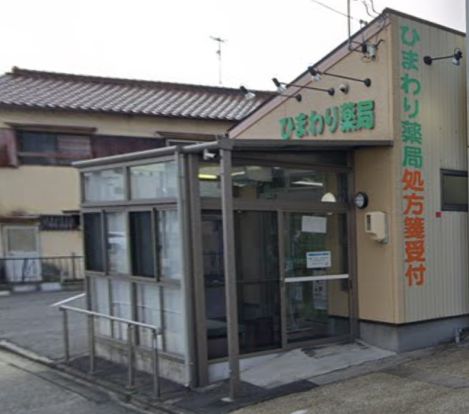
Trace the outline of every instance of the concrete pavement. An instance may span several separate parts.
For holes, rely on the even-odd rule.
[[[335,374],[328,379],[333,383],[315,388],[303,393],[293,394],[236,411],[235,414],[287,414],[296,412],[304,414],[328,413],[341,414],[410,413],[414,414],[449,413],[469,413],[469,344],[449,345],[402,356],[387,362],[384,366],[379,363],[375,363],[367,367],[368,373],[364,370],[355,372],[358,376],[345,379],[349,375],[345,372]],[[328,383],[327,376],[321,376],[316,383]],[[309,379],[314,382],[315,378]]]

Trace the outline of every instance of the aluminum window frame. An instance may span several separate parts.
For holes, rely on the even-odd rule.
[[[444,176],[453,177],[460,177],[468,179],[468,172],[463,170],[449,169],[440,169],[440,193],[441,207],[441,211],[456,212],[463,212],[467,213],[469,210],[469,201],[466,205],[449,203],[445,202],[444,197]],[[465,190],[468,191],[468,183],[466,183]]]

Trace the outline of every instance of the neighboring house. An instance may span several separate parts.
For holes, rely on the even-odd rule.
[[[0,258],[19,257],[36,257],[82,255],[82,244],[79,230],[79,184],[77,171],[69,165],[74,161],[144,150],[187,141],[212,140],[223,133],[236,121],[240,120],[262,103],[269,94],[261,92],[255,100],[246,101],[237,89],[163,82],[117,79],[36,71],[15,68],[0,78]],[[38,269],[30,269],[28,279],[40,278]],[[24,268],[25,263],[20,261],[14,267]]]

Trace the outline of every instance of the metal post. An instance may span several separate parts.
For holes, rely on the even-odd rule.
[[[72,279],[73,281],[76,280],[76,269],[75,256],[76,256],[74,252],[72,252],[71,260],[72,262]]]
[[[88,336],[89,358],[89,373],[92,374],[95,372],[95,337],[94,320],[94,316],[92,315],[88,315]]]
[[[127,323],[127,331],[128,353],[128,386],[126,386],[130,389],[134,388],[135,381],[134,360],[134,350],[133,345],[134,347],[133,335],[134,329],[133,325],[129,323],[128,325]]]
[[[152,332],[152,341],[153,351],[152,355],[153,371],[153,393],[155,398],[158,399],[160,398],[160,393],[159,370],[159,360],[157,342],[157,332],[155,328]]]
[[[63,318],[63,333],[64,349],[65,363],[68,364],[70,359],[69,346],[69,342],[68,321],[68,317],[66,309],[60,308],[62,312]]]
[[[239,335],[238,330],[237,297],[236,270],[235,257],[234,223],[233,210],[232,179],[231,175],[232,169],[231,151],[226,149],[220,149],[221,163],[222,206],[223,228],[224,263],[225,275],[225,291],[227,314],[227,328],[229,368],[230,382],[229,399],[234,400],[239,393],[240,381],[239,358]]]

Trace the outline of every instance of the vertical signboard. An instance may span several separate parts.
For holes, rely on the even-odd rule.
[[[426,282],[426,269],[425,207],[425,181],[423,171],[425,160],[423,146],[425,138],[420,121],[420,113],[422,104],[421,97],[423,89],[419,74],[422,60],[418,49],[421,38],[419,30],[410,23],[402,20],[399,26],[400,46],[400,97],[400,139],[402,146],[402,167],[401,186],[403,202],[405,275],[406,286],[411,289],[424,286]]]

